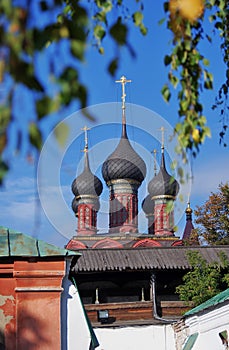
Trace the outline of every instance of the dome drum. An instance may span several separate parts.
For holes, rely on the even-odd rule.
[[[133,180],[127,179],[119,179],[117,180],[113,180],[109,182],[110,194],[115,193],[119,194],[117,193],[124,194],[124,193],[131,194],[137,194],[138,192],[139,184],[140,186],[139,182]]]
[[[175,200],[176,198],[176,196],[170,195],[155,195],[157,196],[152,196],[151,199],[152,200],[156,202],[165,203],[169,200]]]
[[[99,211],[100,205],[98,197],[95,196],[93,197],[86,195],[82,195],[77,198],[75,197],[72,202],[72,209],[77,215],[79,206],[83,204],[92,206],[94,211],[98,212]]]

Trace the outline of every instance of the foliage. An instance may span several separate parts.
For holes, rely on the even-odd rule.
[[[186,301],[191,301],[196,306],[207,300],[220,292],[229,286],[229,261],[224,253],[219,254],[219,262],[215,262],[208,264],[205,259],[203,259],[199,252],[195,251],[188,251],[187,254],[188,261],[192,268],[188,273],[184,275],[183,280],[184,283],[176,288],[176,293],[178,293],[181,300]]]
[[[228,55],[229,45],[228,19],[229,13],[229,5],[227,1],[217,0],[211,0],[207,1],[199,0],[171,0],[165,3],[165,11],[168,15],[167,20],[167,26],[173,33],[173,48],[171,53],[164,58],[165,65],[170,67],[168,78],[169,83],[165,84],[161,92],[167,102],[171,96],[171,86],[175,88],[179,87],[178,95],[179,107],[178,112],[180,119],[175,127],[180,143],[177,151],[182,153],[182,147],[192,150],[194,157],[199,149],[200,144],[204,142],[205,138],[210,136],[210,130],[207,126],[207,120],[203,113],[203,106],[200,99],[201,91],[213,89],[213,77],[211,73],[208,69],[209,61],[200,51],[200,43],[205,39],[212,42],[212,38],[209,34],[204,32],[204,22],[207,16],[216,32],[217,30],[222,41],[221,46],[224,61],[229,73],[229,60]],[[221,142],[227,129],[226,123],[228,107],[227,105],[229,81],[226,73],[225,81],[222,85],[216,98],[213,108],[220,107],[220,113],[222,117],[223,129],[220,134]]]
[[[103,43],[108,40],[114,43],[116,48],[107,68],[109,75],[114,76],[119,65],[120,59],[120,49],[125,46],[132,57],[136,55],[133,45],[129,41],[128,34],[130,25],[137,27],[143,35],[147,35],[147,29],[144,23],[144,2],[138,0],[130,6],[129,2],[122,0],[97,0],[93,1],[75,0],[33,0],[29,1],[21,0],[1,0],[0,5],[0,40],[1,44],[0,57],[0,83],[7,87],[1,97],[2,103],[0,107],[0,183],[8,168],[7,159],[2,156],[8,145],[7,135],[12,123],[17,120],[13,106],[17,90],[21,88],[32,93],[33,106],[36,118],[28,121],[26,134],[31,146],[40,151],[43,140],[41,126],[42,120],[71,104],[73,100],[78,100],[83,108],[87,105],[87,87],[82,83],[80,75],[80,65],[86,60],[87,46],[94,46],[101,55],[105,54]],[[178,95],[180,120],[174,129],[178,134],[181,145],[177,151],[183,153],[183,148],[190,150],[195,154],[201,144],[210,133],[200,99],[202,89],[212,89],[213,83],[212,74],[207,70],[208,60],[200,53],[199,44],[205,37],[211,42],[212,38],[203,30],[204,20],[208,15],[215,30],[219,33],[222,42],[221,48],[226,66],[226,78],[220,89],[213,108],[220,107],[220,112],[223,124],[223,129],[220,136],[223,140],[227,127],[227,102],[229,81],[228,34],[227,21],[229,14],[227,0],[207,0],[204,6],[204,0],[170,0],[169,4],[164,0],[167,28],[173,35],[173,45],[172,52],[167,54],[164,60],[165,66],[169,66],[168,82],[162,89],[162,94],[165,100],[169,101],[171,94],[171,86],[179,88]],[[48,54],[49,69],[45,79],[39,75],[37,66],[38,56]],[[15,131],[17,139],[17,150],[21,149],[23,142],[21,125],[19,120]],[[63,61],[61,53],[64,49],[72,58],[67,62]]]
[[[228,183],[224,184],[220,184],[216,193],[211,193],[208,200],[204,204],[203,206],[197,206],[197,209],[195,211],[196,220],[195,221],[198,225],[198,233],[201,238],[206,242],[211,245],[220,245],[229,244],[229,184]]]

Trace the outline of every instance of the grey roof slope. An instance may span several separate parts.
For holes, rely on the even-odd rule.
[[[191,269],[187,259],[186,251],[198,251],[207,262],[220,262],[218,254],[220,252],[224,252],[229,259],[229,246],[199,247],[180,247],[163,247],[143,248],[121,249],[111,248],[113,249],[90,249],[80,250],[81,255],[73,269],[76,272],[99,272],[110,271],[141,270],[146,270],[144,271],[155,269],[163,270],[168,269]]]
[[[71,251],[64,249],[60,248],[56,246],[22,233],[0,226],[0,257],[42,257],[65,256],[71,256],[80,255],[80,253]]]

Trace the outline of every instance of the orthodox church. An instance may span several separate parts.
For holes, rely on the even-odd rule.
[[[168,172],[165,160],[164,133],[162,128],[162,139],[159,171],[155,171],[148,185],[148,193],[141,203],[148,225],[148,233],[139,233],[138,212],[139,204],[138,191],[146,175],[146,164],[133,147],[128,137],[128,132],[126,123],[125,86],[129,81],[124,76],[118,81],[122,87],[122,116],[121,135],[117,146],[102,164],[102,176],[109,190],[109,226],[106,234],[97,233],[97,215],[100,208],[99,198],[103,190],[102,181],[91,171],[88,153],[88,144],[87,127],[85,127],[84,168],[82,173],[74,179],[72,186],[73,198],[72,207],[77,219],[77,234],[68,242],[66,249],[80,251],[81,257],[77,260],[73,259],[69,278],[74,278],[76,282],[87,313],[92,323],[95,328],[138,326],[144,327],[148,325],[172,323],[191,307],[181,301],[176,293],[176,287],[182,283],[182,278],[191,268],[187,255],[187,251],[198,251],[207,262],[220,261],[218,254],[223,250],[229,258],[229,249],[225,247],[200,247],[197,241],[189,242],[193,228],[192,219],[192,210],[189,204],[186,209],[186,224],[181,238],[176,236],[174,230],[174,204],[180,189],[178,181]]]
[[[88,154],[88,146],[87,129],[85,126],[84,171],[72,182],[72,191],[75,196],[72,203],[72,208],[78,220],[77,235],[71,239],[66,248],[74,250],[92,248],[125,248],[150,247],[173,246],[182,245],[182,240],[175,236],[174,231],[174,218],[173,205],[179,191],[179,184],[175,178],[169,174],[166,168],[164,150],[164,130],[162,127],[162,139],[160,168],[157,174],[155,173],[148,185],[148,195],[142,200],[142,207],[148,222],[148,234],[141,234],[138,229],[138,190],[146,176],[146,165],[144,161],[133,148],[128,137],[126,123],[125,88],[125,84],[130,81],[123,76],[119,81],[122,86],[122,127],[120,140],[116,148],[108,157],[104,162],[102,166],[102,176],[109,190],[109,228],[107,234],[97,234],[97,215],[100,206],[99,197],[102,193],[103,187],[101,180],[91,172]],[[187,208],[187,226],[184,231],[186,240],[188,239],[193,227],[191,221],[191,207]]]

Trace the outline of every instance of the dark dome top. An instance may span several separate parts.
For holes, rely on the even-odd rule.
[[[160,169],[158,174],[149,182],[148,186],[148,190],[151,196],[151,198],[153,197],[165,195],[170,196],[176,197],[179,191],[179,185],[177,181],[175,180],[173,176],[169,175],[167,171],[165,166],[164,153],[162,153],[162,156]]]
[[[103,187],[102,183],[97,176],[96,176],[91,172],[88,159],[88,155],[86,151],[85,156],[85,163],[83,172],[73,181],[72,186],[72,191],[73,193],[76,197],[82,195],[91,195],[98,196],[101,194]]]
[[[107,159],[103,164],[102,171],[103,178],[107,182],[111,180],[122,179],[130,179],[135,180],[141,183],[144,180],[146,172],[146,166],[142,158],[136,153],[131,145],[126,132],[126,126],[127,125],[123,124],[122,135],[119,143],[115,150]]]
[[[150,195],[148,194],[142,202],[142,208],[146,215],[147,214],[154,214],[154,201],[152,200]]]

